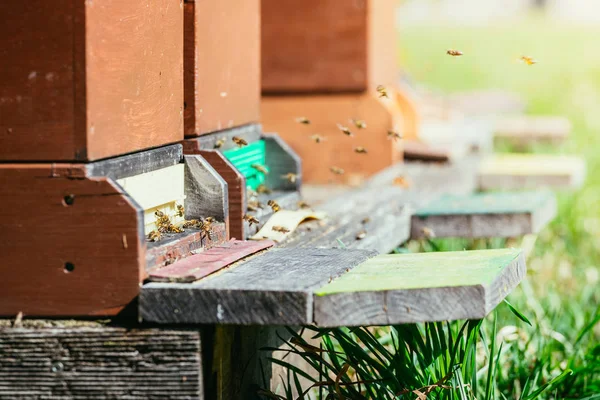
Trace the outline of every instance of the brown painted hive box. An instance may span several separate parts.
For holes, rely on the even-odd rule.
[[[5,0],[0,3],[0,60],[0,161],[91,161],[176,142],[183,137],[183,0],[117,0],[87,1]]]
[[[193,137],[242,125],[259,122],[260,94],[260,0],[234,0],[200,1],[186,0],[185,7],[184,59],[185,103],[185,137]]]

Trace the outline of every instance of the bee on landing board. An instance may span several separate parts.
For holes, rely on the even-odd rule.
[[[368,233],[364,230],[362,230],[358,232],[355,237],[356,240],[361,240],[365,238],[367,234]]]
[[[340,175],[344,174],[344,169],[335,166],[331,166],[330,169],[330,170],[333,174]]]
[[[260,164],[252,164],[251,167],[260,172],[266,175],[267,174],[269,173],[268,169],[264,166]]]
[[[220,148],[225,144],[226,140],[226,138],[224,137],[222,137],[215,142],[214,147],[216,149]]]
[[[453,49],[449,49],[446,51],[446,55],[447,54],[454,57],[458,56],[462,56],[463,54],[464,53],[458,50]]]
[[[393,179],[393,185],[398,186],[405,188],[409,188],[411,186],[411,182],[406,178],[402,176],[399,176]]]
[[[155,230],[154,230],[150,232],[147,237],[149,241],[155,242],[160,240],[162,236],[160,232]]]
[[[271,207],[274,213],[280,211],[281,208],[278,203],[274,200],[269,200],[267,203],[267,205]]]
[[[295,121],[301,124],[303,124],[307,125],[311,123],[309,119],[305,117],[298,117],[294,119],[296,120]]]
[[[358,146],[354,148],[354,152],[360,154],[367,154],[367,149],[361,146]]]
[[[309,209],[312,207],[307,202],[303,201],[299,201],[297,204],[299,209]]]
[[[243,219],[247,221],[251,227],[254,223],[254,225],[258,225],[260,222],[256,217],[246,214],[244,214]]]
[[[272,229],[273,231],[283,233],[283,234],[291,232],[290,231],[290,230],[282,226],[273,226]]]
[[[290,182],[291,183],[295,183],[297,180],[297,174],[293,173],[287,173],[287,174],[280,176],[284,179]]]
[[[366,129],[367,127],[367,125],[365,121],[363,120],[350,119],[350,122],[359,129]]]
[[[326,138],[318,134],[314,134],[310,136],[310,138],[311,140],[318,144],[319,143],[323,142],[325,139]]]
[[[200,222],[196,219],[191,219],[193,220],[188,220],[183,223],[182,226],[184,228],[188,228],[199,225]]]
[[[267,187],[266,185],[262,184],[261,184],[257,187],[256,191],[257,193],[262,194],[268,194],[272,193],[272,190]]]
[[[402,135],[398,132],[393,130],[388,130],[387,135],[388,139],[394,140],[395,141],[401,139],[402,139]]]
[[[234,136],[233,138],[232,136],[232,141],[241,148],[242,147],[243,147],[249,144],[248,143],[245,139]]]
[[[380,98],[389,98],[387,90],[383,85],[378,85],[376,88],[377,93],[378,91],[379,97]]]
[[[351,137],[354,136],[353,134],[348,127],[341,125],[342,124],[337,124],[338,129],[344,134],[347,136]]]

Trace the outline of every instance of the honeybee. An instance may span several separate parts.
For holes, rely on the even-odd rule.
[[[359,129],[366,129],[367,127],[366,121],[362,120],[351,119],[350,122]]]
[[[177,226],[173,224],[169,224],[167,227],[167,232],[172,233],[181,233],[185,231],[180,227]]]
[[[283,234],[291,232],[290,231],[290,230],[282,226],[273,226],[272,229],[273,231],[283,233]]]
[[[382,85],[378,85],[376,88],[376,90],[379,94],[379,98],[384,98],[382,97],[389,98],[387,91],[387,89]]]
[[[260,164],[255,164],[257,163],[253,164],[250,166],[259,172],[260,172],[266,175],[267,174],[269,173],[268,169],[264,166]]]
[[[269,200],[267,203],[267,205],[269,205],[273,211],[273,212],[277,212],[280,211],[281,208],[277,202],[273,200]]]
[[[179,204],[175,207],[177,207],[177,216],[182,217],[184,216],[185,212],[184,206]]]
[[[367,149],[361,146],[358,146],[354,148],[354,152],[358,153],[359,154],[367,154]]]
[[[188,220],[183,223],[182,226],[183,228],[187,228],[199,225],[199,221],[196,219],[191,219],[193,220]]]
[[[326,139],[322,136],[318,134],[313,134],[315,135],[311,135],[310,138],[312,140],[316,143],[320,143]]]
[[[387,135],[388,139],[394,140],[395,141],[401,139],[402,139],[402,135],[398,132],[393,130],[388,130]]]
[[[331,172],[337,175],[341,175],[345,173],[344,169],[335,166],[331,166],[330,169]]]
[[[448,49],[446,52],[448,55],[456,57],[457,56],[461,56],[464,54],[461,51],[452,49]]]
[[[297,174],[291,172],[286,174],[281,176],[281,177],[285,179],[291,183],[295,183],[297,180]]]
[[[348,127],[344,126],[340,124],[337,124],[338,129],[343,133],[348,136],[351,137],[353,136],[353,134]]]
[[[368,217],[366,217],[361,220],[361,224],[365,225],[366,224],[370,222],[370,218]]]
[[[262,194],[268,194],[272,193],[272,190],[267,187],[266,185],[262,184],[261,184],[257,187],[256,191],[257,193]]]
[[[204,220],[205,223],[211,224],[216,221],[214,217],[206,217]]]
[[[299,201],[297,204],[299,209],[309,209],[312,207],[307,202],[303,201]]]
[[[157,227],[157,228],[160,232],[164,233],[169,231],[169,227],[171,224],[170,218],[160,210],[156,210],[155,213],[156,219],[155,223]]]
[[[244,214],[243,219],[247,221],[248,222],[251,227],[253,224],[257,225],[261,222],[255,217],[247,214]]]
[[[155,230],[154,230],[150,232],[147,237],[149,241],[155,242],[160,240],[162,236],[161,233]]]
[[[199,222],[199,226],[198,226],[202,234],[210,240],[212,240],[212,226],[210,222],[206,222],[206,220],[204,221]]]
[[[241,148],[242,147],[243,147],[249,144],[248,143],[245,139],[234,136],[233,138],[232,136],[232,141]]]
[[[434,238],[435,236],[435,232],[431,229],[427,227],[423,227],[422,230],[423,235],[427,238]]]
[[[358,232],[355,237],[356,239],[357,240],[361,240],[365,238],[367,234],[368,233],[364,230],[362,230]]]
[[[247,208],[248,211],[258,211],[259,208],[262,209],[264,208],[264,204],[261,203],[257,201],[248,201]]]
[[[398,186],[405,188],[409,188],[411,186],[411,182],[406,178],[402,176],[399,176],[393,179],[393,185]]]
[[[537,63],[538,62],[531,57],[527,56],[521,56],[520,59],[522,61],[526,64],[528,65],[532,65]]]
[[[225,143],[227,138],[223,137],[221,138],[220,138],[215,142],[214,147],[216,149],[221,148]]]
[[[307,125],[311,123],[309,119],[305,117],[298,117],[294,119],[296,120],[295,121],[301,124],[303,124]]]

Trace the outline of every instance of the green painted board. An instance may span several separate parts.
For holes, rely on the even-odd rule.
[[[265,166],[266,154],[264,140],[259,140],[251,143],[244,147],[231,149],[224,151],[223,154],[240,172],[246,179],[247,186],[255,190],[260,184],[264,183],[265,179],[265,175],[251,166],[254,164]]]
[[[518,284],[525,274],[525,261],[521,250],[516,249],[489,250],[381,255],[369,259],[342,276],[315,291],[315,323],[321,326],[341,326],[370,325],[479,318],[483,318]]]
[[[490,237],[516,237],[539,232],[556,216],[557,209],[556,200],[554,194],[546,189],[541,191],[480,193],[461,195],[444,195],[416,211],[412,218],[411,227],[411,238],[416,239],[424,237],[426,232],[431,236],[431,231],[437,237],[467,237],[471,238]]]

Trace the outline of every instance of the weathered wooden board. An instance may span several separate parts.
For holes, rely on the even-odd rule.
[[[517,117],[507,117],[498,119],[495,123],[495,130],[494,134],[495,138],[506,140],[521,146],[536,143],[548,143],[557,144],[562,142],[567,139],[572,129],[572,125],[568,118],[556,116],[521,116]]]
[[[11,399],[54,398],[68,399],[115,398],[140,399],[158,398],[182,399],[203,398],[202,365],[200,335],[198,331],[155,329],[126,329],[93,324],[89,327],[77,327],[85,324],[72,321],[52,324],[60,327],[38,327],[24,320],[24,328],[0,327],[0,398]]]
[[[298,203],[301,198],[299,192],[295,191],[281,191],[277,190],[267,194],[259,194],[257,198],[251,198],[256,201],[257,201],[262,208],[258,207],[255,211],[248,209],[246,213],[253,216],[259,220],[259,223],[250,225],[248,221],[244,221],[244,226],[246,239],[254,234],[270,219],[274,212],[272,208],[267,205],[269,199],[275,200],[282,210],[296,210],[298,207]]]
[[[263,139],[265,143],[265,163],[269,169],[269,173],[265,178],[265,183],[267,187],[273,190],[292,191],[299,191],[302,183],[301,160],[299,156],[294,152],[290,146],[286,143],[276,134],[264,134]],[[284,177],[289,173],[297,174],[293,183]]]
[[[3,1],[0,7],[3,22],[0,28],[0,59],[12,61],[0,64],[0,143],[0,160],[37,161],[62,160],[88,161],[100,159],[176,142],[183,138],[183,6],[180,0],[161,0],[153,2],[151,7],[143,0],[122,1],[112,0],[97,2],[83,1],[51,3],[41,0],[26,1]]]
[[[264,222],[263,226],[254,234],[249,238],[253,240],[258,240],[269,239],[278,243],[284,241],[303,221],[313,219],[320,220],[326,217],[326,214],[306,209],[300,210],[284,210],[282,209],[270,216],[268,220]],[[283,228],[287,230],[287,232],[281,230],[276,228]]]
[[[250,260],[194,283],[149,283],[143,286],[139,298],[139,312],[142,319],[149,322],[166,323],[193,323],[283,325],[312,324],[313,297],[312,291],[376,254],[372,251],[363,250],[319,249],[302,248],[304,249],[274,249]]]
[[[404,154],[404,159],[408,161],[448,162],[452,160],[458,159],[466,155],[467,151],[466,145],[458,143],[450,148],[447,147],[437,146],[419,141],[411,140],[405,140],[403,144]]]
[[[520,250],[514,249],[386,255],[373,257],[329,284],[315,291],[314,322],[321,327],[379,325],[433,321],[483,318],[524,278],[526,270],[524,258]]]
[[[483,190],[499,189],[506,190],[547,187],[561,189],[572,189],[580,187],[584,181],[586,173],[586,167],[585,162],[582,158],[574,156],[530,154],[503,154],[484,158],[479,169],[478,184],[479,188]]]
[[[156,282],[192,282],[205,277],[227,266],[239,261],[244,258],[273,246],[274,242],[268,240],[258,241],[247,241],[231,240],[215,247],[184,259],[168,266],[155,270],[149,274],[149,280]]]
[[[418,209],[412,217],[411,230],[411,238],[416,239],[426,237],[432,233],[437,237],[467,237],[471,238],[492,237],[515,237],[538,232],[555,217],[557,210],[555,197],[550,191],[540,191],[536,192],[504,192],[482,193],[463,195],[444,195]]]
[[[232,139],[234,136],[245,140],[249,143],[251,143],[261,139],[262,133],[262,125],[254,123],[223,130],[195,138],[190,138],[182,142],[185,152],[199,150],[213,150],[217,149],[223,151],[238,147]]]

